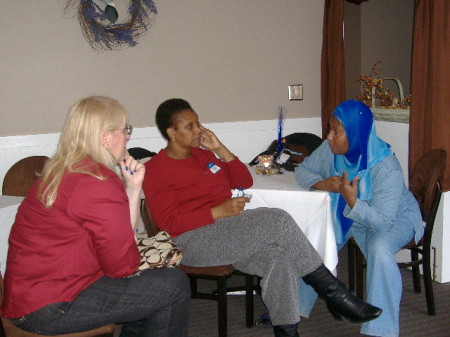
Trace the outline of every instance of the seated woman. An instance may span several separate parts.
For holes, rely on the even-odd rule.
[[[322,260],[298,226],[289,214],[279,209],[262,208],[244,211],[244,207],[249,198],[245,197],[231,198],[231,190],[238,187],[249,188],[253,182],[247,167],[220,142],[215,134],[201,125],[195,112],[187,102],[181,99],[170,99],[159,106],[156,113],[156,122],[159,130],[168,142],[166,147],[145,164],[146,170],[143,187],[150,211],[159,228],[167,230],[184,253],[184,264],[198,267],[232,264],[239,270],[262,277],[262,297],[272,316],[275,336],[298,336],[297,329],[299,319],[298,296],[298,284],[300,278],[311,284],[327,303],[330,309],[336,316],[360,322],[374,319],[380,314],[380,310],[361,301],[351,294],[330,272],[323,264]]]
[[[46,163],[42,176],[31,189],[19,208],[16,219],[11,230],[5,278],[4,298],[1,308],[1,315],[11,319],[16,326],[27,331],[46,335],[65,334],[89,330],[111,323],[123,323],[121,337],[159,337],[187,336],[188,310],[190,295],[187,278],[182,272],[174,268],[146,270],[139,275],[135,274],[140,262],[140,254],[135,241],[135,228],[137,223],[139,195],[146,168],[127,154],[125,146],[132,131],[131,125],[127,124],[128,114],[118,101],[107,97],[94,96],[82,99],[75,103],[69,111],[55,156]],[[121,178],[115,171],[116,164],[120,164]]]
[[[403,246],[413,239],[419,240],[423,233],[422,221],[418,204],[413,196],[405,186],[402,171],[398,161],[387,143],[377,137],[372,114],[369,108],[359,101],[349,100],[339,105],[334,111],[330,121],[330,130],[324,143],[300,164],[296,170],[296,179],[301,186],[307,189],[329,191],[332,199],[332,208],[337,244],[341,247],[353,236],[367,260],[367,301],[383,309],[383,314],[377,319],[362,325],[361,333],[376,336],[399,336],[399,308],[402,290],[402,280],[394,255]],[[300,302],[306,303],[307,291],[300,287]]]

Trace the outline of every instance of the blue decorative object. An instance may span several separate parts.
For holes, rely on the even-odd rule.
[[[68,0],[64,12],[66,14],[76,9],[83,34],[90,45],[95,50],[112,50],[121,49],[125,47],[134,47],[137,43],[137,39],[147,31],[153,22],[153,18],[157,13],[157,9],[153,0],[129,0],[128,17],[126,21],[116,24],[118,17],[117,11],[112,0],[102,0],[105,5],[103,10],[94,0]]]
[[[283,148],[282,137],[283,124],[284,122],[285,108],[283,107],[279,107],[278,122],[278,130],[277,149],[277,157],[279,156]]]

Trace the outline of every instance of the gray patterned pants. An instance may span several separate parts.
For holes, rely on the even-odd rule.
[[[298,287],[300,278],[317,269],[323,262],[321,258],[308,240],[292,217],[284,210],[272,208],[259,208],[245,211],[240,215],[217,220],[214,224],[208,225],[185,233],[173,239],[183,252],[183,264],[191,266],[210,266],[232,264],[240,271],[262,277],[261,285],[262,289],[262,298],[269,311],[273,325],[296,324],[300,318],[299,312]]]

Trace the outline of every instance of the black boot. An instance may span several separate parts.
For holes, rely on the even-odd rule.
[[[294,323],[296,324],[286,325],[281,325],[273,326],[274,333],[276,337],[299,337],[299,335],[297,331],[298,323]]]
[[[303,279],[307,284],[312,286],[319,296],[326,301],[328,309],[336,320],[348,320],[354,323],[360,323],[369,321],[375,319],[381,315],[382,311],[381,309],[364,302],[348,291],[345,285],[341,282],[322,264],[322,265],[313,272],[303,277]]]

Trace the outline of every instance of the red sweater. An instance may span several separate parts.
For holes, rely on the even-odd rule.
[[[9,237],[9,246],[5,276],[4,298],[0,311],[3,317],[18,318],[47,305],[58,302],[71,301],[84,289],[104,275],[116,278],[128,276],[136,271],[140,261],[140,256],[131,226],[128,198],[123,183],[115,173],[103,166],[98,167],[92,160],[85,160],[86,167],[100,172],[106,179],[100,180],[88,174],[76,173],[68,173],[62,179],[54,205],[48,211],[36,196],[40,179],[32,188],[20,206]]]
[[[215,223],[211,213],[211,208],[220,204],[231,197],[231,189],[239,187],[248,188],[254,183],[246,165],[237,159],[227,163],[221,162],[212,152],[196,148],[191,148],[191,157],[181,160],[175,160],[168,157],[165,150],[161,151],[145,164],[146,170],[143,187],[147,202],[152,216],[159,228],[167,230],[171,236],[176,237],[187,231],[206,225]],[[208,166],[211,162],[221,169],[217,173],[213,173]]]

